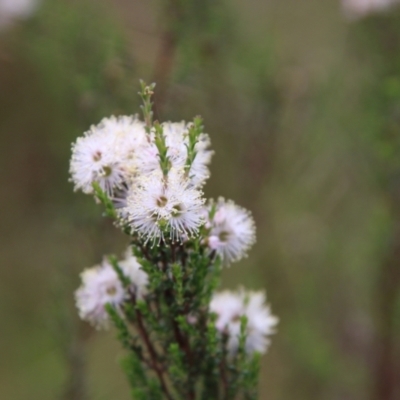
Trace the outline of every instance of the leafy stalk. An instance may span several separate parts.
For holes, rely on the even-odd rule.
[[[154,94],[154,90],[156,85],[155,83],[148,85],[142,80],[140,80],[140,84],[141,88],[139,94],[144,104],[140,106],[143,114],[144,120],[146,124],[146,132],[149,134],[152,127],[153,119],[153,103],[151,99]]]

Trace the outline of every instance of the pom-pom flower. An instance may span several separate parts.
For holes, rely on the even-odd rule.
[[[249,211],[236,205],[231,201],[227,201],[220,197],[216,203],[211,201],[208,207],[209,218],[207,225],[209,228],[208,245],[210,249],[215,250],[225,263],[228,264],[233,261],[237,261],[246,255],[247,251],[255,241],[255,226],[254,221]]]
[[[134,173],[138,167],[137,162],[137,155],[147,144],[149,140],[145,130],[145,126],[143,122],[139,120],[137,116],[120,116],[118,117],[112,116],[109,118],[104,118],[96,128],[101,131],[112,139],[110,152],[114,154],[115,159],[125,166],[125,169],[130,173]]]
[[[152,174],[139,177],[132,187],[127,199],[127,206],[121,211],[127,215],[126,218],[131,227],[147,240],[159,241],[164,237],[164,233],[169,231],[170,237],[174,240],[179,240],[182,235],[186,235],[190,236],[197,233],[200,226],[203,222],[203,205],[202,192],[190,185],[190,181],[185,176],[184,171],[179,170],[172,168],[166,178],[160,170],[156,170]]]
[[[189,129],[191,125],[184,122],[176,123],[168,122],[163,124],[162,125],[164,134],[166,138],[166,143],[168,147],[168,155],[170,158],[172,166],[183,169],[185,166],[187,159],[187,148],[189,144],[188,137]],[[209,136],[205,133],[201,133],[195,146],[196,155],[190,168],[187,174],[191,182],[194,186],[202,185],[209,176],[208,164],[210,163],[213,152],[209,148],[211,144]]]
[[[123,301],[126,295],[125,291],[119,279],[117,274],[109,263],[104,261],[101,265],[85,270],[81,275],[82,281],[82,285],[75,293],[77,307],[81,318],[88,321],[97,328],[107,328],[109,323],[108,315],[105,309],[106,303],[118,308]]]
[[[76,302],[80,317],[98,328],[107,328],[109,323],[109,318],[105,308],[108,303],[118,310],[129,295],[122,285],[117,273],[112,266],[107,260],[103,260],[102,264],[88,269],[81,274],[82,284],[75,294]],[[140,269],[140,265],[134,256],[131,255],[131,249],[127,249],[125,258],[118,263],[124,275],[131,281],[130,291],[139,299],[145,295],[147,282],[148,278],[146,273]]]
[[[241,324],[241,317],[245,316],[247,318],[245,351],[249,354],[256,352],[262,353],[266,352],[270,343],[269,335],[275,333],[275,327],[279,320],[271,314],[269,307],[265,304],[266,298],[265,293],[261,292],[247,292],[241,290],[237,292],[223,291],[214,295],[210,304],[210,311],[217,313],[216,327],[220,332],[228,335],[228,340],[227,345],[230,352],[234,353],[238,350]]]
[[[173,168],[182,170],[185,169],[188,156],[189,136],[189,130],[192,125],[183,121],[178,123],[166,122],[161,124],[163,135],[167,149],[167,156]],[[189,169],[185,172],[192,186],[201,186],[210,175],[208,167],[213,153],[209,148],[211,144],[208,134],[200,133],[197,139],[197,142],[194,148],[196,155]],[[159,161],[159,153],[157,147],[154,142],[155,139],[154,132],[151,132],[149,142],[144,145],[138,155],[138,166],[140,173],[145,175],[153,172],[159,170],[160,166]]]
[[[137,168],[135,152],[140,151],[147,139],[143,123],[133,117],[114,117],[103,119],[98,126],[92,126],[90,130],[82,137],[78,138],[72,147],[72,156],[70,166],[71,178],[75,185],[75,190],[79,189],[88,194],[93,194],[93,183],[97,183],[100,187],[109,197],[113,197],[115,191],[121,190],[133,177]]]

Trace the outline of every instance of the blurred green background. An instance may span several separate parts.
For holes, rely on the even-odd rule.
[[[258,241],[248,258],[223,271],[223,287],[266,289],[274,313],[280,317],[279,329],[263,362],[260,389],[260,400],[400,400],[400,9],[395,7],[386,13],[352,21],[345,19],[338,0],[43,0],[31,18],[0,28],[0,321],[0,396],[1,400],[48,399],[79,400],[128,400],[128,386],[117,362],[122,354],[112,332],[97,332],[78,320],[72,299],[82,269],[98,263],[104,253],[121,253],[129,241],[107,221],[89,196],[74,193],[68,178],[70,144],[91,125],[112,114],[131,114],[139,112],[138,80],[157,81],[156,112],[161,120],[189,120],[197,113],[203,116],[216,153],[212,165],[212,177],[204,189],[208,197],[224,196],[252,210],[258,227]]]

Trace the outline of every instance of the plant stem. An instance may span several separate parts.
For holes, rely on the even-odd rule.
[[[161,387],[168,400],[174,400],[169,392],[169,391],[164,378],[163,371],[160,367],[158,363],[158,356],[149,338],[149,336],[143,322],[142,316],[139,310],[136,310],[137,324],[138,330],[141,337],[146,346],[150,356],[152,368],[156,373],[160,382]]]

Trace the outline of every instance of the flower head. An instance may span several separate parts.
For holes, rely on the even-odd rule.
[[[241,290],[237,292],[224,291],[215,294],[210,304],[210,311],[217,314],[216,326],[219,331],[228,335],[228,341],[227,345],[230,352],[234,353],[238,350],[241,325],[241,319],[244,315],[247,319],[245,348],[247,353],[259,352],[260,353],[265,353],[270,343],[269,335],[275,332],[274,328],[278,322],[277,318],[271,314],[269,307],[265,303],[266,298],[264,292],[247,292]]]
[[[132,187],[127,199],[127,206],[122,210],[126,214],[128,223],[141,235],[147,237],[147,240],[161,240],[164,236],[164,232],[169,231],[171,238],[179,240],[182,234],[191,235],[196,234],[203,221],[203,205],[202,192],[191,186],[189,180],[185,177],[184,172],[173,168],[169,172],[166,178],[160,170],[155,170],[152,174],[139,177]]]
[[[210,217],[206,225],[209,227],[208,246],[219,254],[225,263],[229,263],[233,261],[237,261],[243,257],[251,246],[255,241],[255,224],[250,212],[236,205],[231,201],[227,201],[220,197],[216,203],[211,201],[208,207]]]
[[[75,185],[75,190],[79,189],[88,194],[93,193],[93,183],[97,183],[100,187],[109,197],[113,197],[115,191],[120,191],[134,176],[137,166],[137,161],[136,154],[146,141],[146,134],[144,128],[144,124],[134,117],[123,116],[118,118],[114,117],[106,118],[101,121],[99,125],[94,126],[74,143],[72,147],[72,156],[70,166],[71,178]]]
[[[178,170],[185,170],[188,154],[188,147],[189,143],[188,134],[190,125],[183,121],[178,123],[168,122],[161,124],[167,150],[167,155],[172,167]],[[196,155],[190,168],[186,173],[191,185],[197,187],[202,185],[209,176],[208,164],[210,163],[213,152],[209,149],[210,145],[210,140],[208,134],[201,133],[195,146]],[[150,140],[142,148],[138,156],[139,160],[138,164],[140,173],[145,175],[151,173],[160,169],[159,160],[159,153],[156,145],[154,132],[151,132],[149,136]]]
[[[125,298],[126,294],[117,274],[112,267],[106,260],[100,265],[86,270],[81,274],[82,282],[81,287],[75,292],[76,304],[81,318],[88,321],[98,328],[108,328],[109,318],[105,308],[106,304],[110,304],[118,308]]]
[[[188,132],[191,124],[187,124],[183,121],[179,123],[167,122],[162,124],[164,134],[166,138],[166,143],[168,147],[168,155],[174,168],[184,169],[187,159],[187,146],[189,145]],[[195,146],[196,155],[190,168],[187,174],[191,182],[195,186],[202,185],[209,176],[210,175],[208,165],[210,164],[213,153],[209,148],[211,144],[209,136],[205,133],[201,133]]]
[[[145,124],[136,117],[138,116],[118,116],[120,117],[111,116],[110,118],[106,118],[101,121],[97,128],[102,131],[112,139],[111,150],[114,154],[115,159],[124,164],[129,173],[135,173],[138,167],[138,161],[137,160],[138,154],[148,142],[148,138],[145,129]]]
[[[121,305],[126,299],[128,295],[121,282],[115,270],[108,260],[104,259],[100,265],[87,269],[81,274],[82,284],[80,288],[75,292],[76,303],[81,318],[88,321],[98,328],[108,328],[109,318],[105,308],[106,304],[110,304],[119,310]],[[123,274],[131,281],[130,291],[130,295],[134,295],[138,299],[143,298],[147,291],[148,276],[142,269],[136,258],[132,254],[132,249],[128,247],[124,259],[118,262]]]

